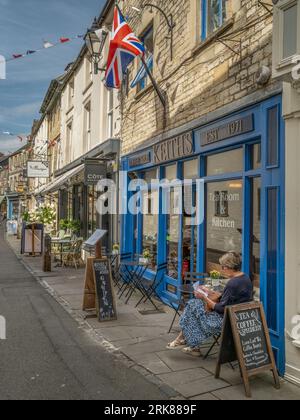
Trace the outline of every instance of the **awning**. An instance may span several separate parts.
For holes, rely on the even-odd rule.
[[[48,184],[41,187],[40,189],[36,190],[35,195],[45,195],[58,191],[60,187],[62,187],[66,182],[66,181],[80,173],[80,172],[84,170],[84,165],[80,165],[61,176],[55,179],[55,180]]]

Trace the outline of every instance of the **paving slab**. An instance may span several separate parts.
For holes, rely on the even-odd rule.
[[[178,384],[173,388],[186,398],[190,398],[196,396],[209,393],[216,390],[224,388],[232,388],[228,383],[222,380],[217,380],[212,376],[208,376],[210,377],[205,377],[194,381],[183,384]]]
[[[202,367],[204,363],[202,358],[194,358],[183,353],[179,350],[167,350],[156,353],[159,357],[171,370],[176,372],[184,370]]]
[[[208,372],[205,370],[201,368],[198,368],[194,369],[190,369],[177,372],[173,372],[165,374],[160,374],[159,377],[162,381],[166,383],[170,386],[176,389],[177,386],[179,386],[193,382],[203,378],[211,377],[212,375]]]
[[[217,397],[210,393],[206,394],[200,395],[190,398],[190,400],[199,401],[219,401],[219,399]]]

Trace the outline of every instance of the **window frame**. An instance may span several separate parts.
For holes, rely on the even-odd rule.
[[[223,0],[217,0],[219,3],[219,24],[218,28],[214,31],[212,32],[208,32],[208,15],[209,17],[208,9],[209,1],[211,0],[200,0],[201,22],[200,28],[201,34],[201,41],[204,41],[211,37],[214,33],[218,31],[226,22],[228,18],[228,16],[224,17],[223,4]],[[225,10],[226,8],[226,3],[225,5]]]
[[[145,40],[150,33],[152,32],[153,42],[153,49],[152,54],[154,54],[154,22],[151,22],[143,33],[140,38],[143,43],[145,42]],[[140,81],[137,85],[136,90],[137,88],[137,94],[138,94],[144,91],[148,86],[149,81],[149,77],[148,75],[144,75],[146,76],[142,79]],[[153,74],[154,66],[154,65],[152,65],[149,69]],[[147,56],[146,60],[147,62],[147,58],[148,58]],[[139,66],[138,69],[139,71]]]

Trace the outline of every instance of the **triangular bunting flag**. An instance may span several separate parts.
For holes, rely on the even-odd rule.
[[[51,43],[47,41],[44,41],[44,48],[46,49],[54,47],[54,44]]]
[[[63,43],[65,43],[70,42],[70,38],[62,38],[64,37],[60,38],[60,42]]]

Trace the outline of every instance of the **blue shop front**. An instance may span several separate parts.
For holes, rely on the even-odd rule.
[[[142,187],[143,205],[149,210],[134,214],[129,211],[122,216],[121,249],[122,254],[141,255],[146,251],[151,257],[151,267],[145,275],[150,279],[160,270],[161,281],[159,294],[166,303],[177,302],[185,271],[208,273],[214,270],[222,272],[218,259],[229,250],[239,252],[243,259],[243,271],[251,275],[255,289],[255,298],[264,303],[275,355],[280,373],[284,375],[285,363],[284,275],[285,231],[285,168],[284,125],[282,118],[281,99],[279,95],[203,125],[194,130],[179,132],[174,136],[122,158],[122,169],[128,183],[132,180],[142,179],[150,188]],[[199,224],[192,223],[190,213],[185,211],[175,211],[178,200],[178,190],[174,187],[170,188],[170,213],[163,211],[163,192],[160,185],[151,188],[151,181],[160,180],[189,179],[192,185],[190,197],[194,205],[205,215]],[[123,206],[129,204],[134,192],[123,191]],[[205,188],[200,195],[196,184],[200,179]],[[156,206],[159,212],[151,211]]]

